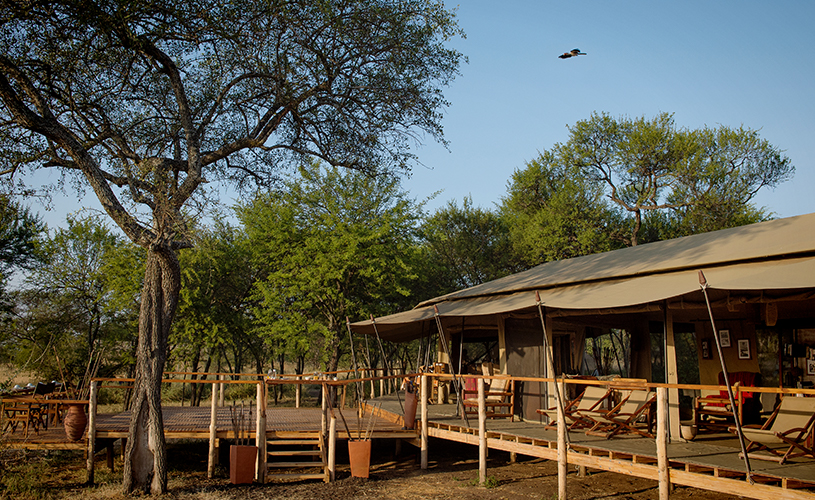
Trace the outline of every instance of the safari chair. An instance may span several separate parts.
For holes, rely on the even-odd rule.
[[[588,435],[604,437],[608,439],[615,435],[635,433],[650,438],[654,437],[650,430],[650,410],[657,396],[649,390],[631,390],[624,394],[620,401],[615,407],[608,411],[598,410],[578,412],[578,415],[591,421],[595,424],[585,432]]]
[[[18,401],[4,401],[2,410],[5,423],[2,431],[5,432],[10,429],[12,433],[16,432],[17,426],[22,426],[24,437],[27,438],[32,427],[37,434],[39,432],[39,428],[43,420],[42,411],[42,406],[38,404]]]
[[[787,396],[783,398],[775,410],[764,425],[759,428],[755,426],[742,426],[742,432],[745,438],[750,441],[746,449],[749,458],[776,461],[782,464],[789,459],[807,455],[815,458],[815,448],[810,440],[815,422],[815,398]],[[737,433],[736,427],[729,427],[730,432]],[[762,453],[750,453],[754,451],[765,451],[770,454]]]
[[[565,404],[564,409],[564,417],[569,430],[589,427],[593,426],[594,422],[580,415],[580,412],[600,410],[603,403],[609,399],[612,393],[612,389],[597,385],[588,385],[582,393],[576,398]],[[556,407],[547,409],[538,409],[537,413],[548,416],[549,422],[544,429],[551,429],[556,427],[558,411]]]
[[[488,380],[488,386],[485,391],[485,404],[488,418],[509,418],[512,422],[514,419],[514,381],[507,377],[505,378],[499,375],[498,378],[492,378]],[[478,410],[478,398],[466,397],[463,401],[464,409],[467,414],[477,414]],[[485,377],[490,377],[495,376],[495,364],[486,362],[482,364],[482,372]]]

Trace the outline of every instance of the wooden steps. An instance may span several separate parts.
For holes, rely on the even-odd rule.
[[[267,440],[267,468],[266,481],[288,481],[297,480],[320,479],[327,482],[328,478],[327,464],[325,448],[319,433],[304,433],[295,437],[286,437],[278,436]]]

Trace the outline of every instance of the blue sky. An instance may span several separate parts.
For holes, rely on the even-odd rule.
[[[574,2],[467,0],[458,5],[458,20],[468,38],[451,42],[470,59],[446,94],[450,104],[443,122],[450,151],[431,142],[415,149],[423,166],[417,166],[403,186],[420,201],[439,189],[443,192],[427,205],[432,210],[454,199],[460,206],[463,198],[471,195],[475,205],[492,209],[505,194],[511,173],[556,143],[567,140],[567,127],[597,111],[616,115],[652,117],[661,112],[673,112],[677,126],[691,128],[720,125],[758,129],[762,137],[786,152],[797,169],[793,181],[759,194],[756,202],[783,217],[815,212],[815,196],[810,192],[815,184],[815,91],[815,1],[590,1]],[[56,200],[57,209],[46,214],[37,204],[50,226],[63,224],[67,213],[79,207],[74,194]],[[557,55],[578,47],[588,55],[561,61]],[[91,192],[80,203],[98,207]]]
[[[451,104],[443,121],[451,152],[435,144],[416,149],[425,167],[417,167],[405,185],[412,194],[420,198],[442,188],[431,208],[472,195],[475,205],[491,209],[504,196],[510,175],[545,149],[568,138],[567,126],[600,111],[616,116],[652,117],[661,112],[673,112],[677,126],[691,128],[720,125],[758,129],[761,136],[786,152],[796,167],[794,180],[760,194],[756,201],[783,217],[815,212],[813,161],[815,157],[815,33],[815,1],[693,1],[673,2],[613,1],[554,2],[507,0],[501,2],[466,0],[458,5],[458,19],[468,38],[455,44],[470,59],[446,94]],[[561,61],[557,55],[578,47],[588,55]]]

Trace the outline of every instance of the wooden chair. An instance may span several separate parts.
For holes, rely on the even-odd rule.
[[[778,461],[781,465],[789,459],[807,455],[815,458],[815,450],[811,442],[812,432],[815,425],[815,398],[809,398],[789,396],[783,398],[766,423],[758,429],[756,425],[742,427],[743,436],[750,442],[746,449],[748,457],[764,460]],[[736,427],[729,427],[730,432],[737,433]],[[770,454],[760,453],[751,453],[751,451],[764,451]]]
[[[488,418],[509,418],[512,422],[514,419],[514,381],[507,377],[499,377],[488,379],[488,386],[485,391],[485,404]],[[463,403],[466,414],[477,414],[478,410],[478,397],[470,397],[469,392],[465,392]],[[482,371],[484,376],[495,376],[495,365],[492,363],[482,363]]]
[[[760,375],[752,372],[734,372],[727,375],[733,389],[736,408],[731,408],[727,390],[721,390],[716,394],[695,398],[694,403],[694,416],[696,426],[701,429],[724,430],[734,424],[734,419],[738,417],[741,424],[754,424],[760,421],[761,404],[759,394],[744,389],[757,386]],[[718,377],[719,386],[725,385],[723,373],[719,372]]]
[[[43,415],[44,405],[29,402],[19,401],[4,401],[2,410],[5,422],[2,432],[6,432],[10,428],[12,433],[16,432],[17,426],[22,426],[24,437],[27,438],[32,427],[37,434],[41,425],[43,425]]]
[[[564,407],[564,417],[569,430],[589,427],[593,426],[594,422],[580,415],[581,411],[585,412],[590,411],[599,410],[604,402],[609,400],[612,393],[612,389],[596,385],[588,385],[578,397],[566,403]],[[557,407],[546,409],[537,409],[538,414],[546,415],[549,419],[549,422],[544,429],[551,429],[556,427],[557,421]]]
[[[578,412],[579,416],[592,421],[594,425],[586,431],[587,435],[599,436],[607,439],[619,434],[634,433],[650,438],[654,437],[650,430],[650,420],[649,416],[651,407],[657,396],[649,390],[630,390],[622,397],[620,402],[613,408],[607,411],[599,410]]]

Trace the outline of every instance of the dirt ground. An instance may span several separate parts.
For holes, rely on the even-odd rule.
[[[515,463],[509,463],[509,454],[492,451],[489,458],[487,486],[477,486],[478,468],[477,447],[448,442],[431,441],[430,466],[426,472],[420,469],[416,449],[406,444],[397,456],[394,442],[380,442],[373,451],[370,479],[351,478],[346,456],[338,456],[337,480],[329,484],[318,481],[308,481],[247,486],[234,486],[229,483],[227,469],[220,467],[214,479],[206,479],[206,443],[194,442],[169,443],[170,491],[166,498],[183,500],[270,499],[290,499],[295,500],[318,499],[347,500],[360,498],[397,500],[402,499],[483,499],[487,500],[510,499],[552,500],[557,498],[557,463],[520,456]],[[26,499],[31,498],[74,499],[126,498],[121,495],[121,458],[117,459],[114,473],[108,472],[103,455],[97,457],[96,487],[85,487],[84,461],[80,453],[52,452],[47,454],[27,452],[22,460],[19,452],[6,452],[0,474],[0,498]],[[590,471],[587,477],[581,478],[571,471],[567,486],[569,499],[655,499],[659,496],[656,482],[607,472]],[[674,499],[715,500],[729,500],[737,497],[688,488],[677,487],[672,495]]]

